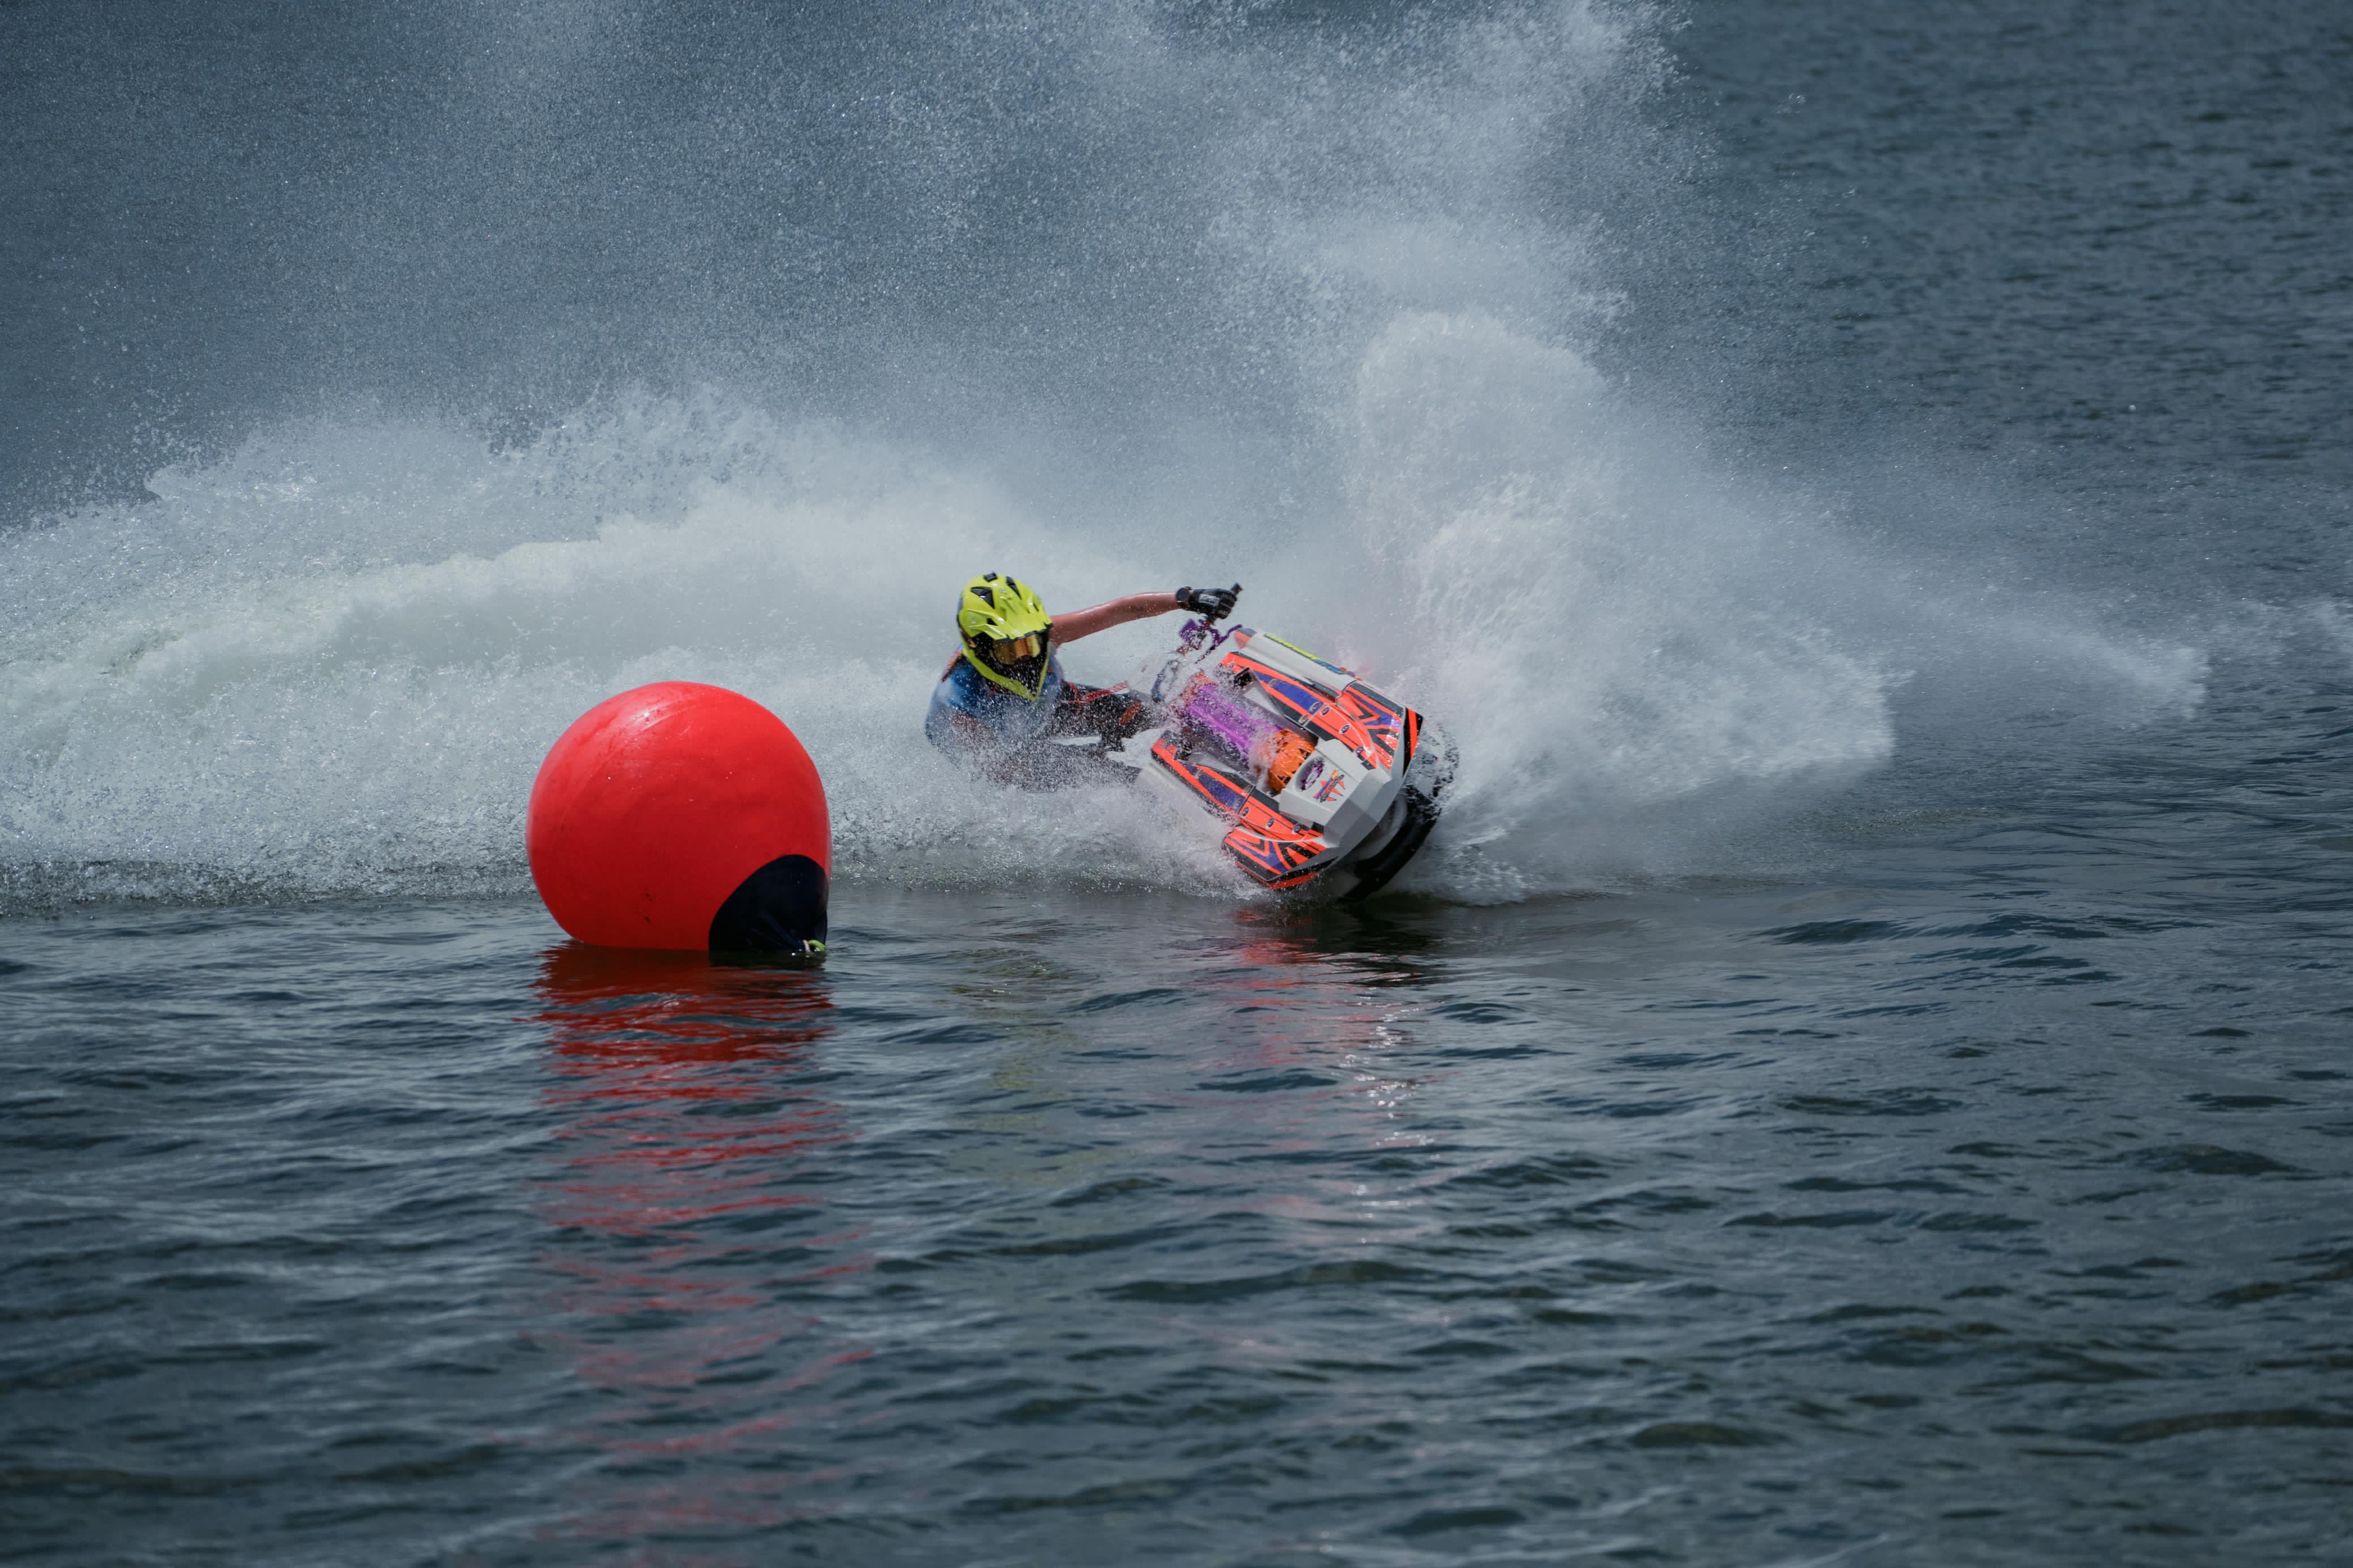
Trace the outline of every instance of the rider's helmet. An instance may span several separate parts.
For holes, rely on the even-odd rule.
[[[1051,618],[1032,589],[994,571],[974,579],[963,589],[956,617],[965,657],[987,680],[1028,700],[1036,701],[1042,692],[1051,634]]]

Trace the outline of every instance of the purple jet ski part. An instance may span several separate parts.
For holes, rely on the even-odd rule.
[[[1250,761],[1254,748],[1282,727],[1275,721],[1214,684],[1198,687],[1183,704],[1183,721],[1189,730],[1215,738],[1239,761]]]

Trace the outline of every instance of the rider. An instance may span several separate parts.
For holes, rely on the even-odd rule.
[[[1094,734],[1119,741],[1143,726],[1145,704],[1124,687],[1091,688],[1066,679],[1054,648],[1107,628],[1180,609],[1218,620],[1232,611],[1240,587],[1134,594],[1060,617],[1050,617],[1031,587],[993,571],[972,580],[963,590],[955,617],[964,646],[934,689],[925,721],[925,735],[940,749],[997,781],[1045,790],[1125,774],[1123,770],[1080,751],[1050,743],[1053,736]]]

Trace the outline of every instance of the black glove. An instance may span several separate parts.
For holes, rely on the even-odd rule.
[[[1223,619],[1233,611],[1242,586],[1237,584],[1229,588],[1203,588],[1181,587],[1176,591],[1177,607],[1198,614],[1211,623]]]

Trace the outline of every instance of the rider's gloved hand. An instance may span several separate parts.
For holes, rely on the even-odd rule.
[[[1178,607],[1200,615],[1212,623],[1220,620],[1232,612],[1241,590],[1240,584],[1237,584],[1229,588],[1203,588],[1181,587],[1175,592]]]

